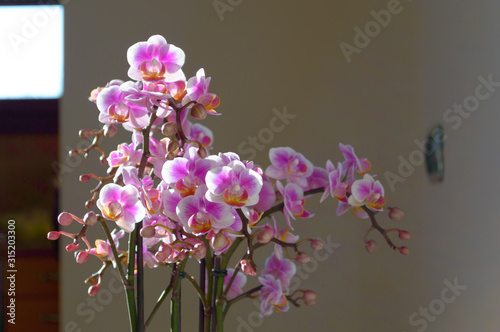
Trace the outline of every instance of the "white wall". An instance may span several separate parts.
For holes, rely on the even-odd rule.
[[[326,260],[320,262],[301,284],[301,288],[316,290],[319,296],[318,305],[273,315],[259,323],[252,302],[238,304],[228,319],[227,331],[248,331],[239,326],[251,316],[257,331],[419,331],[497,331],[500,324],[496,309],[500,303],[500,269],[495,258],[500,249],[497,239],[500,229],[496,216],[496,170],[499,157],[496,107],[500,98],[495,91],[455,129],[446,122],[446,174],[443,184],[429,183],[422,164],[391,192],[384,177],[386,171],[398,174],[399,156],[407,160],[416,148],[415,139],[423,140],[434,125],[442,121],[446,110],[474,93],[480,76],[500,81],[497,8],[496,2],[441,1],[437,4],[423,1],[400,1],[397,14],[348,64],[339,46],[341,42],[353,43],[356,26],[364,28],[373,18],[369,11],[385,9],[394,1],[371,1],[365,4],[316,1],[242,1],[220,19],[211,1],[71,1],[66,4],[66,87],[62,106],[61,147],[77,147],[79,128],[96,128],[98,110],[85,100],[91,89],[114,78],[127,79],[126,49],[132,44],[158,32],[187,53],[185,72],[190,77],[202,66],[211,77],[213,89],[221,98],[223,116],[206,120],[214,131],[216,151],[236,151],[239,144],[268,124],[274,108],[286,110],[297,117],[255,156],[258,163],[267,164],[267,151],[270,147],[288,145],[302,152],[313,162],[323,166],[326,159],[339,160],[338,142],[354,145],[358,154],[369,158],[386,187],[388,203],[402,207],[408,216],[400,225],[412,233],[409,256],[404,257],[388,249],[378,236],[380,250],[372,257],[364,251],[362,239],[368,223],[348,216],[340,218],[334,215],[336,204],[331,200],[319,205],[314,197],[307,204],[316,214],[315,219],[296,221],[296,228],[305,237],[319,235],[341,245]],[[109,304],[89,311],[83,279],[99,268],[96,261],[77,266],[70,254],[62,254],[62,332],[74,322],[83,331],[126,331],[124,295],[115,294]],[[94,154],[65,175],[61,204],[63,209],[82,215],[90,186],[77,183],[78,175],[93,170],[103,175],[104,170],[96,167],[98,157]],[[454,282],[468,287],[424,328],[422,324],[410,325],[409,316],[432,303],[439,310],[439,300],[448,280]],[[149,309],[168,280],[160,270],[147,274]],[[197,305],[191,290],[185,285],[184,313],[197,312]],[[168,309],[167,305],[151,331],[167,331]],[[193,320],[183,319],[184,331],[195,331]],[[107,146],[114,148],[120,141],[115,139]]]

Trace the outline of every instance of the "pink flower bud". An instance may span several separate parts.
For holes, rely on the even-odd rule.
[[[105,124],[103,130],[104,128],[104,135],[107,137],[111,138],[115,136],[117,134],[118,130],[116,126],[117,125],[111,124]]]
[[[82,174],[81,176],[80,174],[79,180],[80,182],[85,183],[90,181],[91,177],[87,174]]]
[[[269,243],[274,236],[274,232],[273,228],[268,225],[265,225],[264,227],[257,231],[257,241],[260,243],[265,244]]]
[[[411,252],[410,251],[407,247],[403,246],[404,247],[400,247],[399,250],[402,255],[407,255]]]
[[[98,221],[97,218],[96,214],[92,211],[90,211],[86,213],[83,219],[85,224],[91,226],[95,225],[97,222]]]
[[[192,256],[198,260],[199,260],[203,259],[206,255],[206,245],[205,247],[204,243],[200,242],[195,245],[193,250],[192,252]]]
[[[316,293],[310,290],[307,290],[303,292],[303,296],[302,298],[304,301],[305,305],[311,306],[316,304],[317,297]]]
[[[59,214],[58,219],[58,223],[62,225],[63,226],[67,226],[71,224],[73,220],[73,218],[71,214],[67,212],[63,212]]]
[[[78,156],[79,152],[79,151],[75,149],[76,150],[70,150],[68,153],[71,158],[73,158],[77,156]]]
[[[375,241],[373,240],[371,240],[366,243],[365,248],[368,252],[368,253],[373,254],[375,253],[377,249],[377,245]]]
[[[319,250],[323,249],[324,245],[322,241],[314,239],[310,241],[310,244],[312,249],[317,250]]]
[[[398,221],[403,219],[405,214],[404,213],[402,210],[396,207],[392,208],[390,208],[389,213],[389,218],[392,220]]]
[[[155,226],[149,225],[142,228],[141,227],[140,235],[145,238],[151,238],[155,236],[156,234]]]
[[[299,252],[297,255],[295,260],[299,263],[303,263],[301,264],[308,263],[311,259],[311,257],[307,254],[303,252]]]
[[[252,276],[256,276],[257,274],[254,268],[251,264],[249,260],[245,259],[246,260],[241,260],[240,263],[242,271],[244,274]]]
[[[81,129],[79,132],[79,136],[82,138],[88,138],[90,135],[90,130],[86,129]]]
[[[88,294],[91,296],[95,296],[98,292],[100,285],[99,283],[98,285],[94,285],[90,286],[88,290]]]
[[[400,230],[399,233],[399,238],[403,240],[409,240],[411,237],[410,233],[404,230]]]
[[[60,233],[56,231],[52,231],[48,233],[47,238],[50,240],[56,240],[60,237]]]
[[[74,244],[76,243],[71,243],[66,246],[66,251],[71,252],[76,250],[79,246],[79,244],[78,243]]]
[[[211,240],[211,244],[213,249],[217,251],[222,251],[228,248],[231,243],[231,240],[222,232],[218,232]]]
[[[86,251],[78,251],[76,252],[75,253],[75,258],[77,263],[81,264],[87,261],[88,257],[88,252]]]
[[[191,116],[196,119],[202,120],[206,118],[207,114],[207,111],[204,105],[197,103],[191,109]]]

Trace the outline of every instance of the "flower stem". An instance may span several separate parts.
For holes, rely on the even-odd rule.
[[[148,327],[152,320],[155,315],[159,309],[164,300],[170,292],[172,289],[172,283],[170,282],[166,289],[163,291],[158,300],[151,313],[146,321],[145,326]]]
[[[127,281],[128,285],[126,285],[127,304],[129,312],[129,316],[131,329],[132,332],[137,332],[137,315],[135,299],[134,277],[135,261],[135,252],[136,236],[136,232],[131,232],[129,236],[128,260]]]

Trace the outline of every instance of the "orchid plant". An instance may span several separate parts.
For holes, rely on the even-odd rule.
[[[379,232],[390,247],[405,255],[409,253],[408,247],[395,245],[388,234],[395,231],[403,241],[410,238],[409,232],[398,229],[383,229],[374,217],[385,210],[391,220],[399,220],[405,215],[398,207],[387,208],[382,184],[369,172],[371,166],[367,158],[358,158],[352,146],[339,144],[344,159],[335,165],[329,159],[324,167],[315,166],[302,154],[289,147],[272,148],[269,152],[270,165],[264,168],[231,152],[211,154],[213,135],[210,129],[195,120],[203,120],[209,115],[218,116],[219,97],[209,90],[211,77],[206,77],[203,68],[186,81],[182,68],[186,56],[181,49],[169,43],[161,36],[155,35],[130,47],[127,53],[129,81],[114,80],[92,91],[89,100],[97,105],[102,129],[98,131],[82,129],[79,136],[94,139],[87,148],[70,151],[71,156],[99,151],[101,164],[109,166],[106,175],[85,174],[80,177],[81,183],[95,179],[98,183],[85,205],[90,211],[81,218],[68,212],[61,212],[57,220],[64,227],[75,221],[82,225],[77,233],[53,231],[47,235],[51,241],[64,235],[73,241],[65,247],[68,252],[74,252],[76,263],[85,263],[91,255],[102,261],[102,268],[85,280],[89,287],[89,296],[95,296],[99,291],[104,273],[112,266],[118,270],[126,294],[131,331],[144,331],[166,298],[171,295],[171,331],[180,331],[180,284],[183,279],[194,287],[200,299],[199,332],[223,331],[224,318],[232,305],[244,298],[260,298],[262,315],[269,315],[274,311],[288,311],[290,306],[314,305],[317,296],[312,290],[290,290],[290,281],[296,271],[296,264],[308,263],[310,257],[303,248],[308,243],[313,250],[321,250],[323,245],[320,240],[309,238],[299,240],[299,235],[292,233],[294,220],[314,217],[306,208],[306,199],[320,193],[322,202],[331,196],[338,203],[337,216],[349,211],[359,218],[371,221],[364,238],[366,250],[370,253],[376,252],[376,241],[369,236],[372,231]],[[144,312],[144,267],[166,269],[171,281],[147,318]],[[131,143],[122,143],[108,155],[99,145],[102,138],[115,136],[120,124],[131,134]],[[261,272],[254,260],[254,253],[270,244],[273,248]],[[97,224],[101,224],[105,238],[96,240],[93,246],[87,236],[87,229]],[[199,263],[200,275],[198,279],[186,272],[186,264],[191,257]],[[244,256],[232,261],[237,248],[242,245],[246,246]],[[248,276],[257,278],[254,287],[244,291]],[[121,242],[126,236],[129,241],[126,249]]]

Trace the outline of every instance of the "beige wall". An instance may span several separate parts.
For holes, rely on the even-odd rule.
[[[500,320],[497,311],[500,301],[500,270],[498,261],[500,225],[496,217],[498,148],[498,92],[492,92],[459,126],[453,121],[446,123],[446,177],[442,184],[428,182],[423,165],[418,167],[391,191],[384,176],[386,171],[397,174],[401,158],[408,159],[416,149],[415,139],[422,140],[434,125],[442,121],[446,110],[475,94],[479,76],[500,81],[497,13],[499,8],[495,2],[441,1],[437,4],[421,1],[374,1],[366,2],[233,0],[234,9],[224,13],[221,20],[211,1],[84,1],[70,0],[66,5],[66,88],[62,106],[62,147],[77,147],[79,128],[96,128],[98,110],[85,100],[90,90],[114,78],[127,79],[126,49],[131,45],[159,32],[186,52],[185,74],[191,76],[202,66],[211,77],[213,90],[221,97],[223,116],[206,120],[214,132],[216,151],[237,151],[239,145],[268,126],[275,108],[297,116],[254,158],[261,164],[267,164],[267,152],[270,147],[288,145],[302,152],[313,162],[323,166],[326,159],[339,160],[338,142],[354,145],[358,154],[372,160],[373,170],[385,184],[389,203],[403,208],[408,215],[401,225],[412,233],[411,255],[404,257],[388,249],[378,236],[380,250],[372,257],[364,251],[362,239],[368,223],[348,216],[340,218],[334,215],[336,205],[331,199],[320,205],[313,197],[307,205],[316,213],[315,219],[296,221],[297,228],[303,237],[319,235],[341,245],[327,256],[306,267],[300,287],[314,290],[319,294],[318,305],[273,315],[260,323],[251,301],[239,304],[228,318],[227,331],[251,331],[240,326],[249,319],[254,331],[464,331],[498,331]],[[62,254],[62,331],[70,331],[73,323],[84,331],[123,331],[127,329],[123,293],[113,294],[108,304],[91,308],[82,280],[99,268],[95,261],[78,266],[70,254]],[[104,170],[96,168],[97,158],[95,154],[65,175],[61,203],[63,209],[82,215],[91,185],[78,184],[78,175],[93,170],[102,174]],[[353,45],[356,25],[361,28],[374,19],[370,12],[388,8],[396,12],[391,21],[347,62],[339,46],[342,41]],[[165,274],[155,271],[148,274],[148,312],[167,280]],[[427,320],[428,326],[410,325],[409,316],[430,304],[441,313]],[[452,282],[467,286],[455,300],[440,307],[446,280]],[[191,290],[185,286],[184,314],[197,311],[197,305]],[[150,330],[167,331],[168,306]],[[194,321],[184,318],[184,331],[195,331]],[[115,286],[112,279],[105,279],[103,287]],[[107,145],[112,148],[121,141],[117,139]]]

